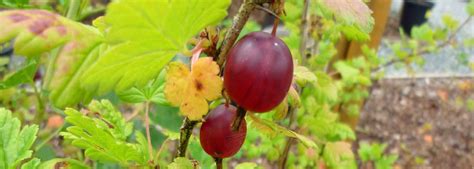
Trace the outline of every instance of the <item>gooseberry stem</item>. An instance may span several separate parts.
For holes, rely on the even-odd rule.
[[[236,119],[234,121],[232,125],[232,130],[234,131],[238,131],[242,122],[244,119],[247,111],[243,108],[239,106],[237,108],[237,112]]]
[[[224,39],[221,44],[221,45],[218,49],[217,54],[218,54],[216,59],[215,57],[215,59],[220,67],[224,64],[227,55],[231,47],[232,47],[240,33],[245,24],[250,16],[251,12],[255,9],[257,5],[260,5],[266,3],[272,3],[272,0],[245,0],[241,6],[240,7],[238,13],[234,16],[233,20],[233,24],[227,32]]]
[[[223,159],[221,158],[214,158],[214,159],[216,163],[216,168],[218,169],[222,169],[223,168],[222,163]]]
[[[195,126],[198,122],[199,121],[192,121],[187,118],[185,118],[183,122],[183,124],[180,130],[180,135],[178,151],[178,157],[185,157],[186,153],[186,151],[189,141],[189,139],[192,133],[192,131]]]
[[[271,35],[275,37],[276,35],[277,30],[279,23],[279,19],[277,18],[275,18],[273,25],[273,26],[272,30]]]

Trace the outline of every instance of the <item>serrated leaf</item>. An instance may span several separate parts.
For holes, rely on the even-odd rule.
[[[82,101],[85,102],[89,101],[92,96],[91,91],[84,90],[80,88],[81,76],[84,71],[90,64],[94,62],[103,47],[102,42],[102,36],[98,30],[94,28],[68,19],[56,14],[43,10],[12,10],[0,12],[0,43],[10,42],[14,38],[14,52],[18,55],[29,57],[37,57],[49,52],[57,57],[50,57],[52,64],[48,65],[48,71],[54,74],[49,79],[45,79],[46,82],[45,87],[51,91],[50,99],[55,106],[61,108],[68,106],[72,106]]]
[[[372,12],[366,4],[361,0],[320,0],[321,6],[328,11],[334,16],[336,17],[336,21],[348,26],[356,28],[357,30],[365,33],[366,35],[372,31],[374,23],[374,20],[371,16]]]
[[[103,121],[107,123],[107,127],[111,128],[113,136],[121,140],[126,140],[126,139],[132,132],[133,127],[133,123],[129,122],[126,122],[121,113],[115,109],[113,105],[110,101],[106,100],[101,100],[100,102],[98,101],[93,101],[88,105],[89,111],[96,113],[95,114],[95,116],[99,116],[99,118]]]
[[[112,124],[111,121],[116,121],[118,120],[99,118],[93,118],[96,117],[96,113],[89,114],[94,117],[87,116],[84,114],[73,109],[67,108],[65,111],[66,116],[66,121],[73,125],[66,129],[68,132],[61,132],[61,134],[64,138],[72,141],[72,144],[80,148],[85,149],[85,155],[91,159],[103,162],[112,162],[117,163],[123,166],[136,165],[147,165],[145,152],[138,144],[130,143],[123,140],[116,128],[126,128],[125,126],[119,127],[116,125],[119,123]],[[123,130],[125,134],[127,130]]]
[[[92,168],[88,166],[82,162],[74,159],[62,158],[55,158],[42,163],[40,164],[38,168],[43,169],[61,168],[62,169],[88,169]]]
[[[147,84],[146,86],[142,87],[134,87],[130,89],[123,92],[118,93],[119,98],[123,101],[131,103],[140,103],[148,101],[153,102],[159,104],[165,104],[167,103],[166,99],[164,95],[164,87],[165,75],[164,71],[161,72],[157,79],[154,79]]]
[[[265,119],[261,119],[251,113],[247,115],[250,117],[252,126],[256,128],[260,131],[273,137],[277,135],[278,134],[282,134],[288,137],[296,138],[297,139],[302,142],[304,146],[311,148],[315,148],[317,149],[318,147],[315,142],[305,136],[302,135],[290,130],[275,123],[271,121]]]
[[[329,168],[342,169],[353,169],[357,168],[355,158],[351,148],[351,144],[350,143],[342,142],[329,142],[327,143],[326,143],[323,155],[324,160]]]
[[[313,83],[313,84],[317,82],[317,78],[316,75],[307,68],[303,66],[297,66],[295,69],[294,73],[294,77],[296,81],[300,86],[304,86],[307,83]]]
[[[12,87],[14,87],[20,84],[25,83],[31,82],[33,81],[33,77],[35,74],[37,67],[36,61],[30,61],[27,65],[21,68],[11,75],[6,77],[7,78],[2,81],[0,81],[0,90],[5,89]]]
[[[333,102],[337,100],[338,96],[338,91],[337,87],[329,76],[323,72],[317,72],[315,73],[318,79],[318,82],[316,87],[315,88],[316,92],[315,90],[316,100],[320,103],[326,103],[326,101]]]
[[[169,164],[168,167],[170,169],[195,169],[194,165],[193,164],[189,159],[183,157],[179,157],[175,159],[174,159],[173,163]]]
[[[344,79],[349,79],[354,77],[360,74],[359,70],[350,65],[343,61],[339,61],[335,63],[334,66],[341,74]]]
[[[355,140],[356,138],[356,136],[354,132],[348,125],[340,123],[336,123],[331,125],[332,128],[330,133],[328,133],[328,139],[333,140],[348,140],[346,139]]]
[[[3,108],[0,108],[0,168],[11,169],[18,168],[21,163],[25,160],[31,157],[32,153],[30,149],[36,138],[36,135],[38,131],[38,125],[24,126],[21,130],[21,123],[17,118],[13,117],[11,112]],[[34,166],[37,162],[36,160],[28,164],[28,166]]]
[[[40,167],[38,167],[40,164],[40,159],[36,158],[34,158],[32,159],[21,166],[21,169],[36,169]]]
[[[171,131],[169,130],[164,130],[163,134],[169,138],[167,139],[174,140],[179,140],[180,136],[180,133]]]
[[[9,41],[14,38],[16,38],[13,45],[15,54],[31,57],[37,56],[45,51],[48,51],[57,47],[68,41],[71,37],[68,33],[67,27],[63,22],[64,18],[43,10],[11,10],[11,11],[0,12],[0,25],[2,28],[0,31],[0,43],[4,43]]]
[[[207,113],[209,109],[207,101],[211,101],[217,99],[221,94],[223,84],[222,79],[218,76],[219,72],[219,67],[216,62],[213,61],[211,57],[206,57],[202,58],[199,58],[193,66],[191,71],[182,63],[178,62],[174,62],[169,65],[169,67],[166,79],[165,91],[165,95],[168,100],[174,106],[179,106],[182,114],[192,120],[199,120]]]
[[[243,162],[245,163],[241,163],[236,166],[235,169],[253,169],[257,168],[257,164],[252,162]]]
[[[275,108],[274,109],[273,119],[278,121],[281,120],[282,120],[287,116],[289,108],[288,109],[288,105],[289,107],[288,102],[286,97],[279,105]]]
[[[107,35],[107,40],[115,46],[103,55],[88,71],[84,77],[85,87],[92,89],[97,89],[99,95],[114,89],[117,91],[122,91],[134,86],[144,86],[147,82],[156,77],[165,65],[178,53],[185,50],[186,42],[204,28],[210,25],[214,25],[226,16],[226,11],[231,0],[190,0],[185,3],[181,1],[145,0],[122,0],[120,1],[115,1],[109,5],[105,19],[110,28]]]
[[[82,80],[81,76],[90,65],[95,62],[99,55],[105,50],[106,46],[105,44],[97,42],[94,45],[92,41],[82,45],[82,42],[71,42],[63,47],[55,63],[56,67],[51,82],[47,87],[51,92],[50,99],[56,107],[61,108],[74,105],[81,102],[85,103],[89,102],[94,95],[94,92],[85,89],[81,87]]]
[[[150,152],[149,154],[148,143],[147,139],[141,132],[137,131],[136,132],[135,136],[138,143],[141,148],[141,150],[145,151],[144,154],[147,155],[143,158],[148,159],[152,159],[149,156]],[[153,152],[150,154],[154,154]]]
[[[287,97],[288,101],[289,104],[294,107],[300,107],[301,105],[301,99],[299,94],[296,90],[294,86],[291,86],[288,93]]]

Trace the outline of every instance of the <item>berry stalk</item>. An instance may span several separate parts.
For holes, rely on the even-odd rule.
[[[192,133],[193,128],[195,127],[198,122],[199,121],[192,121],[187,118],[185,118],[183,122],[183,124],[180,130],[180,141],[178,149],[178,157],[185,157],[187,148],[189,141],[189,139]]]
[[[222,169],[223,168],[222,163],[223,159],[221,158],[214,158],[216,164],[216,168],[218,169]]]
[[[238,131],[238,129],[239,129],[242,122],[245,118],[246,113],[247,111],[243,108],[239,106],[237,108],[237,115],[234,121],[233,120],[232,129],[234,131]]]
[[[232,47],[240,33],[245,24],[249,18],[251,13],[256,7],[257,6],[266,3],[271,3],[274,1],[270,0],[245,0],[243,4],[240,7],[238,13],[234,16],[233,23],[231,27],[227,32],[223,41],[220,47],[217,52],[218,53],[217,58],[214,58],[217,62],[220,67],[224,64],[227,55],[231,47]]]

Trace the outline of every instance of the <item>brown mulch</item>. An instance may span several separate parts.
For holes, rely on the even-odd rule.
[[[375,85],[361,115],[361,119],[357,128],[358,141],[388,143],[387,153],[396,153],[400,155],[395,165],[396,168],[422,168],[445,169],[472,169],[474,165],[474,110],[467,107],[466,100],[474,98],[474,78],[433,78],[429,79],[420,78],[416,79],[385,79]]]

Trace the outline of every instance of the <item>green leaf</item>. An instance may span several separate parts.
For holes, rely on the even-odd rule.
[[[143,157],[146,159],[150,159],[149,154],[150,154],[148,149],[148,144],[147,139],[141,132],[137,131],[134,133],[136,133],[135,136],[138,143],[143,151],[146,151],[143,153],[147,156]],[[151,154],[154,154],[153,151]]]
[[[340,169],[353,169],[357,168],[355,158],[351,148],[351,144],[350,143],[342,142],[327,142],[325,146],[323,154],[323,158],[329,168]]]
[[[32,159],[21,166],[21,169],[36,169],[40,167],[38,167],[40,164],[40,159],[36,158],[34,158]]]
[[[2,81],[0,81],[0,90],[2,89],[6,89],[12,87],[14,87],[20,84],[31,82],[33,81],[33,76],[35,75],[37,66],[36,61],[30,61],[27,65],[21,68],[17,71]]]
[[[52,74],[46,75],[45,84],[46,88],[51,91],[50,99],[55,106],[61,108],[68,106],[73,106],[81,101],[88,102],[92,97],[92,91],[88,91],[80,88],[81,79],[80,78],[85,69],[94,62],[105,46],[101,45],[103,40],[100,32],[95,28],[68,19],[56,14],[43,10],[10,10],[1,12],[0,13],[0,44],[14,40],[13,46],[15,54],[25,56],[30,58],[41,56],[45,53],[50,53],[48,71]]]
[[[413,29],[411,31],[411,35],[413,39],[425,41],[429,42],[433,42],[434,41],[433,36],[434,38],[434,32],[431,27],[427,24],[422,24],[424,25],[413,27]]]
[[[51,91],[50,98],[56,107],[61,108],[74,105],[81,102],[86,103],[90,101],[94,93],[81,87],[82,80],[81,76],[89,66],[95,62],[100,54],[106,49],[106,45],[98,42],[91,45],[80,44],[73,42],[71,42],[64,47],[55,62],[56,67],[51,82],[47,88]],[[84,47],[76,47],[80,45]]]
[[[341,74],[344,79],[348,79],[356,76],[360,74],[359,70],[351,66],[345,62],[343,61],[339,61],[335,63],[334,66]]]
[[[289,89],[287,97],[289,105],[295,107],[300,107],[301,105],[301,99],[299,94],[297,90],[296,92],[296,90],[293,86]]]
[[[470,0],[469,4],[466,6],[466,9],[469,15],[474,16],[474,0]]]
[[[107,100],[106,100],[99,101],[93,101],[88,105],[89,110],[97,114],[94,115],[99,117],[103,121],[107,123],[108,127],[112,126],[112,133],[115,137],[120,139],[121,140],[126,140],[127,137],[132,133],[133,127],[133,123],[129,122],[126,122],[124,118],[122,116],[121,112],[120,112],[116,110],[111,102]]]
[[[11,169],[18,168],[21,163],[25,160],[31,157],[32,153],[30,149],[36,138],[36,135],[38,131],[38,125],[24,126],[21,130],[21,123],[17,118],[13,117],[11,112],[3,108],[0,108],[0,168]],[[34,165],[40,161],[35,160],[27,165],[27,166],[36,166]]]
[[[82,162],[74,159],[70,159],[56,158],[57,159],[52,159],[42,163],[41,164],[39,167],[41,169],[50,169],[54,168],[75,169],[89,169],[91,168]],[[61,166],[62,167],[57,167],[57,166]]]
[[[317,149],[318,147],[314,141],[307,137],[285,128],[271,121],[265,119],[261,119],[251,113],[250,112],[249,117],[250,117],[252,126],[259,130],[260,131],[271,136],[275,136],[278,134],[282,134],[288,137],[296,138],[297,139],[303,143],[306,147],[311,148],[315,148]]]
[[[351,140],[355,140],[356,138],[356,136],[354,132],[348,125],[341,123],[336,123],[331,125],[332,127],[332,132],[328,133],[328,138],[332,140],[346,140],[350,139]]]
[[[314,88],[316,89],[315,94],[319,103],[326,103],[326,101],[333,102],[337,100],[338,96],[338,89],[337,87],[329,76],[323,72],[317,72],[315,73],[318,79],[317,86]]]
[[[359,147],[358,153],[361,158],[361,160],[365,162],[368,161],[374,161],[380,159],[383,155],[383,153],[385,149],[387,146],[386,144],[377,144],[379,143],[369,144],[364,142],[360,144],[360,149]]]
[[[87,72],[83,77],[85,85],[84,86],[90,89],[97,89],[98,94],[103,94],[111,90],[122,91],[134,86],[140,87],[146,85],[149,81],[157,76],[162,69],[176,54],[185,50],[186,42],[200,31],[207,26],[216,24],[226,16],[226,10],[230,3],[230,0],[190,0],[185,2],[181,1],[145,0],[123,0],[119,1],[115,1],[109,5],[105,19],[110,28],[106,37],[108,42],[114,46],[103,55],[99,59]]]
[[[179,140],[180,136],[180,133],[171,131],[169,130],[164,129],[164,130],[163,134],[169,138],[167,139],[174,140]]]
[[[468,99],[466,102],[466,106],[468,111],[473,112],[474,112],[474,99]]]
[[[29,0],[0,0],[0,7],[3,8],[17,8],[15,9],[22,8],[31,8],[31,5],[29,5]]]
[[[167,104],[167,100],[165,99],[164,90],[165,74],[163,70],[162,72],[157,79],[155,79],[148,83],[146,86],[142,87],[134,87],[130,89],[123,92],[118,93],[119,98],[123,101],[130,103],[142,103],[148,101],[155,102],[153,103],[160,104]]]
[[[169,167],[167,168],[172,169],[193,169],[195,168],[193,164],[189,159],[183,157],[179,157],[173,160],[175,161],[167,166]]]
[[[0,67],[4,66],[8,64],[9,64],[10,60],[10,58],[6,57],[0,57]],[[1,51],[1,46],[0,49]]]
[[[345,29],[351,28],[353,31],[357,31],[366,34],[370,33],[373,29],[374,21],[373,17],[371,16],[372,12],[366,4],[361,0],[321,0],[317,1],[322,5],[323,12],[327,13],[331,16],[335,16],[336,21],[344,25]]]
[[[93,102],[89,108],[92,110],[102,109],[102,111],[103,112],[96,112],[88,111],[88,116],[73,109],[67,108],[65,111],[66,116],[66,121],[70,123],[73,126],[68,127],[66,132],[60,132],[67,140],[72,140],[72,144],[80,148],[85,149],[85,155],[91,159],[103,162],[111,162],[118,163],[123,166],[136,165],[147,165],[145,151],[137,144],[126,142],[124,136],[126,137],[129,133],[131,129],[128,124],[123,123],[123,117],[118,112],[106,110],[104,111],[103,109],[108,109],[106,105],[98,106],[93,104],[99,104]]]
[[[317,82],[317,78],[316,75],[307,68],[303,66],[297,66],[294,71],[294,77],[297,82],[300,86],[304,86],[307,83],[311,83],[313,84]]]
[[[253,169],[257,168],[257,164],[252,162],[243,162],[245,163],[241,163],[236,166],[235,169]]]
[[[8,42],[12,39],[15,39],[13,46],[15,54],[30,57],[34,57],[58,47],[73,39],[90,39],[92,34],[87,34],[91,36],[81,36],[83,33],[88,32],[86,26],[50,12],[43,10],[11,10],[9,11],[0,12],[0,25],[2,28],[0,31],[0,43]]]
[[[287,116],[289,108],[288,105],[289,107],[288,102],[286,97],[277,107],[275,107],[273,111],[274,111],[273,118],[273,119],[279,121],[277,120],[282,120]]]

